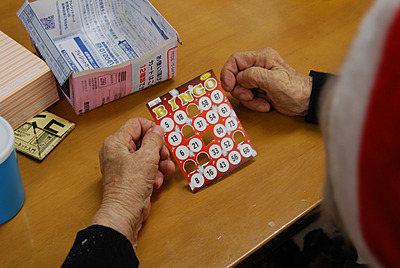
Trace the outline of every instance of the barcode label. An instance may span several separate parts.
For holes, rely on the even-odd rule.
[[[41,22],[45,29],[46,30],[50,30],[55,29],[55,26],[54,15],[51,15],[51,16],[44,18],[40,19]]]
[[[127,81],[126,80],[126,71],[122,71],[124,72],[119,72],[118,74],[118,78],[119,82]]]

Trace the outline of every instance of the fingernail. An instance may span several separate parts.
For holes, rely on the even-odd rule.
[[[169,151],[165,145],[162,150],[164,150],[167,155],[167,157],[168,159],[170,155]]]
[[[245,101],[249,101],[253,99],[253,97],[249,94],[247,93],[243,93],[239,95],[239,99]]]
[[[258,106],[257,107],[257,111],[262,112],[268,112],[270,109],[270,105],[266,104],[262,104]]]
[[[226,91],[229,91],[229,87],[226,85],[224,84],[226,83],[221,82],[221,84],[222,88]]]
[[[161,136],[165,135],[164,134],[164,129],[160,126],[155,126],[150,130],[152,131],[159,134]]]

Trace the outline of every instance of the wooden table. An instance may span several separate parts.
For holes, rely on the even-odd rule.
[[[21,154],[17,154],[26,191],[25,204],[17,216],[7,223],[0,226],[0,267],[56,267],[62,263],[74,240],[77,231],[87,227],[101,200],[102,185],[98,159],[98,152],[105,137],[117,130],[128,118],[139,116],[151,118],[144,104],[211,68],[218,74],[226,60],[234,51],[257,50],[267,46],[275,47],[292,66],[305,73],[311,69],[329,72],[337,72],[362,17],[372,1],[344,0],[297,0],[291,1],[271,0],[267,1],[249,0],[206,0],[170,1],[152,0],[154,5],[180,34],[183,44],[178,49],[178,74],[176,78],[131,95],[77,117],[65,98],[51,107],[50,111],[77,124],[76,129],[41,163]],[[193,195],[179,170],[167,178],[162,189],[154,193],[151,214],[140,232],[137,251],[142,267],[219,267],[236,265],[306,214],[320,204],[324,174],[324,147],[318,127],[304,123],[303,118],[283,116],[275,112],[260,114],[247,110],[231,98],[233,106],[259,155],[251,161],[222,180],[203,191]],[[0,29],[30,50],[30,38],[15,14],[24,0],[2,0],[0,4]]]

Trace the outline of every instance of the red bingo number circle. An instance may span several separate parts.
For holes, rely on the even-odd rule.
[[[199,138],[192,138],[189,142],[189,147],[193,152],[197,152],[201,151],[203,143],[202,142]]]
[[[229,153],[229,162],[234,165],[238,165],[241,161],[241,157],[240,153],[236,151],[233,151]]]
[[[171,146],[176,146],[180,144],[182,141],[182,137],[180,133],[176,132],[171,132],[168,136],[168,140],[169,144],[173,145]]]
[[[211,110],[207,112],[206,117],[207,121],[211,124],[214,124],[218,122],[219,118],[219,117],[218,113],[215,112]]]
[[[219,90],[216,90],[211,93],[211,98],[214,103],[219,104],[223,101],[224,97],[223,93]]]
[[[221,138],[225,136],[226,134],[226,130],[225,126],[221,124],[217,124],[216,126],[215,124],[214,130],[214,134],[219,138]]]
[[[162,119],[160,123],[160,124],[164,129],[165,132],[171,132],[169,131],[173,130],[174,126],[175,126],[174,122],[171,118],[167,117],[167,118]]]
[[[205,181],[203,176],[201,174],[197,173],[195,174],[191,177],[191,183],[195,188],[199,188],[199,187],[203,186],[204,182]]]
[[[200,131],[204,131],[206,129],[207,125],[207,123],[205,119],[201,117],[199,117],[194,120],[194,126],[196,129],[196,130]]]
[[[253,149],[252,148],[249,144],[245,144],[240,147],[240,152],[242,156],[247,158],[251,156],[252,156]]]
[[[210,146],[209,150],[209,154],[212,158],[217,159],[221,156],[222,152],[222,150],[220,146],[216,144],[214,144]]]
[[[185,146],[181,145],[183,146],[179,146],[176,150],[175,154],[177,158],[181,160],[185,160],[189,155],[189,149]]]
[[[217,169],[213,166],[207,166],[204,171],[204,175],[208,180],[212,180],[216,178],[217,174]]]
[[[217,162],[216,167],[217,165],[217,169],[221,172],[226,172],[229,168],[229,161],[224,158],[220,158]]]
[[[174,118],[175,122],[178,124],[184,124],[187,120],[187,116],[185,112],[180,110],[176,112],[175,111]]]
[[[208,110],[210,109],[212,104],[210,99],[207,97],[201,97],[199,101],[199,105],[200,109],[206,111],[204,110]]]

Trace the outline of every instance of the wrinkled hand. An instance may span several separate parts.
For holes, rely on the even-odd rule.
[[[258,51],[239,52],[232,55],[226,62],[221,71],[221,84],[226,91],[230,92],[232,96],[240,100],[242,104],[252,110],[263,112],[268,112],[273,107],[282,114],[294,116],[295,115],[306,115],[308,110],[310,95],[311,95],[312,81],[310,77],[299,72],[293,68],[280,56],[278,52],[271,48],[265,48]]]
[[[153,189],[161,187],[165,175],[172,173],[175,168],[174,163],[170,160],[168,151],[163,142],[163,137],[164,131],[162,127],[156,126],[154,122],[144,118],[134,118],[129,120],[114,134],[106,138],[99,154],[101,170],[103,177],[103,199],[100,208],[91,222],[92,226],[96,224],[106,226],[118,231],[128,238],[136,251],[137,236],[143,222],[148,216],[150,209],[150,201]]]

